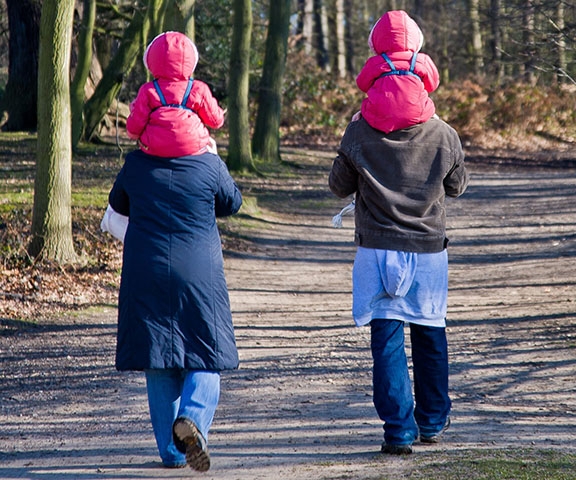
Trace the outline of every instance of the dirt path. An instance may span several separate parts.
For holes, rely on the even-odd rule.
[[[115,310],[110,308],[24,331],[8,332],[0,338],[0,479],[136,479],[149,478],[262,479],[405,478],[418,466],[474,448],[508,449],[512,448],[559,449],[576,454],[576,285],[576,170],[491,171],[472,167],[472,183],[465,197],[449,203],[451,282],[449,314],[453,424],[442,445],[417,447],[410,458],[379,457],[382,430],[371,403],[371,370],[368,329],[355,329],[350,316],[350,272],[354,253],[352,219],[346,216],[343,230],[332,229],[330,219],[344,204],[325,191],[330,156],[300,158],[302,175],[262,184],[243,181],[246,195],[259,194],[258,218],[238,217],[242,235],[226,253],[226,266],[241,358],[241,370],[224,374],[222,400],[210,439],[213,467],[207,474],[194,474],[189,470],[160,469],[149,422],[143,380],[139,374],[119,374],[113,370]]]

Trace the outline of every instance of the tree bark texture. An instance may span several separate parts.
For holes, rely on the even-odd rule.
[[[32,238],[28,252],[34,257],[39,256],[62,263],[69,263],[77,259],[72,239],[71,204],[72,157],[71,144],[70,82],[69,77],[73,19],[74,0],[45,0],[43,4],[40,31],[39,73],[38,88],[38,130],[37,159],[32,226]]]
[[[178,31],[183,33],[188,36],[191,40],[195,41],[195,22],[194,16],[195,0],[171,0],[168,5],[165,19],[164,30]]]
[[[280,141],[279,132],[281,113],[283,80],[285,68],[290,20],[291,0],[278,0],[270,3],[269,12],[269,22],[267,34],[265,58],[258,99],[258,110],[252,146],[254,155],[267,162],[280,161]]]
[[[251,149],[249,119],[249,89],[250,45],[253,19],[252,21],[251,0],[233,0],[233,29],[230,62],[229,95],[228,115],[229,125],[229,141],[228,164],[230,169],[235,171],[254,170]]]

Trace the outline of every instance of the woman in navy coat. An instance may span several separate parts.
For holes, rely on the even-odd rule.
[[[123,264],[120,288],[116,364],[117,370],[140,370],[145,372],[151,419],[160,455],[166,467],[181,467],[187,463],[196,470],[208,470],[210,463],[206,442],[220,393],[220,371],[237,368],[238,359],[227,287],[224,272],[222,252],[216,217],[231,215],[238,211],[242,202],[241,194],[220,157],[211,153],[170,159],[147,155],[140,150],[129,153],[109,195],[110,206],[117,212],[130,218],[124,242]]]

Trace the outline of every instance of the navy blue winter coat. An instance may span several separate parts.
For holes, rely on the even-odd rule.
[[[109,195],[109,203],[116,212],[129,216],[129,223],[125,238],[119,302],[116,366],[117,370],[134,370],[176,368],[219,371],[238,367],[238,359],[227,287],[224,272],[221,243],[215,217],[236,214],[242,203],[241,194],[222,160],[214,154],[169,159],[151,156],[139,151],[129,153]]]

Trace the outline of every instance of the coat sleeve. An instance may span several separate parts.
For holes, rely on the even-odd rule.
[[[125,168],[123,167],[117,176],[113,186],[109,194],[109,204],[113,210],[119,214],[129,217],[129,199],[127,194],[123,187],[123,180],[125,173]]]
[[[126,122],[126,130],[129,138],[136,140],[139,139],[149,120],[151,109],[148,100],[148,87],[146,83],[140,88],[136,98],[130,105],[130,113]]]
[[[217,217],[222,217],[232,215],[238,212],[242,204],[242,196],[238,187],[229,173],[225,163],[218,157],[219,178],[218,187],[215,197],[215,213]]]
[[[377,56],[373,56],[368,59],[356,78],[356,84],[360,90],[366,93],[372,86],[375,81],[381,74],[385,72],[382,65],[381,65],[383,61],[381,57]]]
[[[344,198],[356,192],[358,181],[358,174],[345,155],[340,151],[333,163],[329,176],[329,187],[332,193],[341,198]]]
[[[425,88],[428,93],[435,91],[438,87],[440,82],[439,72],[435,64],[429,56],[423,53],[419,53],[417,59],[415,71],[420,77],[422,79]]]
[[[463,194],[467,187],[469,182],[469,175],[464,162],[465,155],[461,146],[460,140],[454,131],[456,145],[453,149],[454,160],[452,167],[444,179],[443,184],[447,196],[453,197],[457,197]]]
[[[224,120],[224,110],[219,105],[216,99],[212,94],[209,87],[203,82],[195,80],[194,85],[195,92],[194,99],[197,104],[192,107],[206,126],[213,129],[217,129],[223,126]]]

